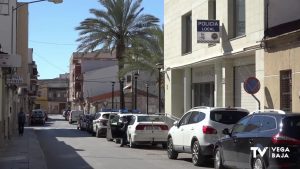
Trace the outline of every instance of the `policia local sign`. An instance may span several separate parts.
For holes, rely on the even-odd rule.
[[[220,39],[220,29],[219,20],[197,20],[197,42],[200,43],[219,43]]]

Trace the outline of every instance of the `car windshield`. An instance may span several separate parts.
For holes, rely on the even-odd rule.
[[[289,137],[296,138],[296,139],[300,139],[300,116],[290,116],[283,119],[283,134]]]
[[[163,122],[164,121],[162,117],[160,116],[138,116],[137,121],[138,122]]]
[[[44,115],[42,111],[33,111],[32,116],[38,117],[42,117]]]
[[[211,111],[210,118],[211,120],[219,123],[228,124],[234,124],[238,122],[239,120],[248,115],[248,112],[242,111],[235,111],[229,110],[226,110],[222,111]]]

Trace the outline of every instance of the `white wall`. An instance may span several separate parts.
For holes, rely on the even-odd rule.
[[[9,15],[1,15],[0,13],[0,24],[1,22],[0,31],[0,42],[2,46],[2,50],[10,54],[11,52],[11,35],[12,27],[11,29],[12,21],[12,10],[11,12],[12,6],[16,6],[16,0],[11,0],[7,0],[7,2],[9,1],[9,6],[10,12],[9,10]],[[15,29],[16,25],[14,25],[14,33],[15,33]],[[14,38],[15,40],[16,35],[14,34]],[[14,40],[14,44],[14,46],[16,42]],[[15,14],[14,12],[14,16],[15,18]],[[15,50],[15,47],[14,48]]]
[[[269,20],[269,28],[272,27],[285,23],[293,21],[298,20],[300,19],[300,1],[298,0],[269,0],[269,16],[268,14]]]

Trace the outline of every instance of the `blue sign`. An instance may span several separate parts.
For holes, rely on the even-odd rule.
[[[247,93],[252,94],[254,94],[258,92],[260,88],[260,83],[258,79],[254,77],[250,77],[244,81],[244,89]]]
[[[219,43],[220,39],[220,27],[219,20],[197,20],[197,42],[200,43]]]

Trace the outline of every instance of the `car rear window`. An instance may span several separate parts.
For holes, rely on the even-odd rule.
[[[296,138],[296,139],[300,139],[300,116],[290,116],[283,119],[283,134],[289,137]]]
[[[225,124],[234,124],[238,122],[239,120],[248,115],[248,112],[243,111],[239,111],[227,110],[222,111],[218,110],[220,111],[211,111],[210,115],[210,119],[213,121]]]
[[[163,122],[164,121],[162,117],[160,116],[138,116],[137,121],[138,122],[153,122],[151,121],[156,122]]]
[[[109,114],[104,114],[103,113],[102,118],[107,119],[109,119]]]

